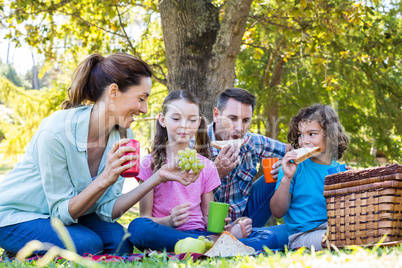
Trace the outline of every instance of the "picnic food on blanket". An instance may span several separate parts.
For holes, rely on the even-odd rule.
[[[174,250],[175,254],[188,253],[192,252],[201,254],[205,254],[206,246],[203,240],[196,239],[191,237],[187,237],[187,238],[179,240],[176,244]]]
[[[178,241],[175,246],[174,251],[177,256],[177,254],[194,252],[196,253],[203,254],[213,246],[214,243],[215,242],[204,236],[199,236],[197,239],[189,237]]]
[[[196,239],[203,241],[205,244],[206,249],[205,251],[209,250],[213,245],[214,243],[214,241],[213,241],[208,238],[204,236],[200,236]]]
[[[224,231],[220,236],[215,242],[211,249],[204,254],[210,257],[216,257],[220,256],[220,257],[243,256],[247,255],[254,254],[255,252],[254,248],[249,247],[245,245],[228,232]]]
[[[128,161],[123,163],[123,165],[129,164],[131,162],[135,162],[136,164],[132,167],[128,169],[121,173],[121,176],[124,177],[136,177],[139,173],[140,162],[139,164],[140,156],[140,145],[139,141],[132,139],[129,142],[121,146],[127,146],[134,147],[136,150],[134,152],[132,151],[124,153],[123,156],[126,155],[138,155],[138,158],[135,160]]]
[[[187,147],[185,150],[179,150],[178,153],[179,157],[179,161],[178,165],[180,166],[183,171],[187,171],[191,169],[194,173],[198,173],[200,170],[204,168],[204,163],[201,162],[199,156],[198,158],[197,152],[195,149],[191,149]]]
[[[319,147],[304,147],[294,150],[298,153],[297,157],[294,162],[297,164],[299,164],[309,158],[319,154],[321,152],[321,148]]]
[[[230,140],[216,141],[212,141],[211,144],[214,147],[220,150],[227,144],[231,144],[238,147],[239,149],[244,144],[245,140],[246,139],[233,139],[235,140]]]

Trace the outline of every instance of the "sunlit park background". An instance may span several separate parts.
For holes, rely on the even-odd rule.
[[[150,64],[154,70],[153,84],[148,113],[137,118],[132,128],[141,144],[141,155],[146,154],[153,136],[155,119],[160,110],[162,101],[170,90],[187,89],[195,93],[203,102],[202,112],[210,122],[217,94],[230,87],[242,87],[256,95],[258,101],[250,130],[286,142],[289,119],[300,109],[315,103],[330,104],[336,109],[343,125],[351,139],[351,146],[342,161],[358,168],[364,168],[402,161],[402,2],[395,0],[384,1],[378,0],[357,1],[341,0],[228,0],[191,0],[97,1],[93,0],[71,1],[19,1],[0,0],[0,183],[4,175],[21,157],[27,144],[43,118],[60,109],[60,105],[66,98],[72,72],[80,61],[90,54],[96,52],[105,55],[115,52],[126,52],[141,58]]]

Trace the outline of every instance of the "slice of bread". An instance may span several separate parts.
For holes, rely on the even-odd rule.
[[[243,256],[252,254],[256,253],[255,252],[254,248],[245,245],[228,232],[224,231],[219,237],[214,244],[211,249],[210,249],[204,254],[209,257],[222,257]]]
[[[244,144],[245,140],[246,139],[233,139],[235,140],[230,140],[216,141],[212,141],[211,144],[214,147],[220,150],[227,144],[233,144],[233,145],[238,147],[239,149]]]
[[[319,147],[303,147],[305,148],[300,148],[295,150],[298,154],[296,160],[295,158],[295,163],[298,164],[309,158],[319,154],[321,152],[321,148]]]

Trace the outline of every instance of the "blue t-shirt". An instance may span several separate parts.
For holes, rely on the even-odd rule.
[[[308,231],[317,227],[327,221],[327,209],[325,197],[323,196],[325,180],[325,176],[328,175],[328,169],[330,168],[339,166],[340,164],[333,159],[331,165],[326,165],[318,164],[309,159],[307,159],[298,165],[296,172],[292,180],[289,191],[292,194],[290,204],[289,210],[283,218],[287,226],[287,231],[289,236],[296,233]],[[277,189],[284,175],[283,171],[281,167],[279,172],[275,190]]]

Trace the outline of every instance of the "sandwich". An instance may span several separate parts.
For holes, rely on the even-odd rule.
[[[220,150],[227,144],[233,144],[233,145],[238,147],[239,149],[244,144],[245,140],[246,139],[233,139],[235,140],[230,140],[216,141],[212,141],[211,144],[214,147]]]
[[[319,147],[303,147],[305,148],[300,148],[295,150],[298,154],[296,159],[293,161],[297,164],[299,164],[305,160],[309,158],[317,155],[320,154],[321,150],[321,148]]]
[[[237,239],[231,234],[229,232],[223,231],[222,233],[210,249],[204,254],[209,257],[222,257],[243,256],[253,254],[255,253],[255,249],[251,247],[245,245]]]

